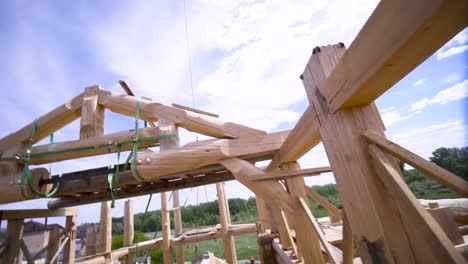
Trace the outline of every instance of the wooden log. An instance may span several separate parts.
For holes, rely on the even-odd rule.
[[[91,138],[83,138],[79,140],[68,141],[50,144],[36,146],[32,148],[31,153],[30,164],[34,165],[54,162],[92,156],[117,152],[118,148],[117,145],[122,142],[125,144],[121,144],[121,151],[131,150],[133,147],[133,141],[134,131],[132,130],[105,135],[98,136]],[[156,145],[160,141],[157,139],[150,139],[161,135],[158,128],[143,128],[138,131],[138,139],[146,139],[137,145],[142,148]],[[25,150],[19,152],[20,155],[25,155]]]
[[[277,264],[275,259],[274,258],[274,253],[272,245],[272,242],[276,235],[271,233],[265,232],[267,233],[261,233],[257,235],[257,240],[259,247],[259,254],[261,263],[270,264]]]
[[[225,192],[224,183],[217,183],[216,185],[218,200],[218,205],[221,225],[221,229],[223,242],[223,248],[224,256],[227,262],[233,264],[237,263],[237,257],[236,250],[234,242],[234,239],[232,235],[229,231],[230,220],[228,214],[229,216],[229,208],[227,198]]]
[[[250,158],[257,156],[268,155],[279,149],[289,131],[274,133],[265,135],[244,137],[232,140],[226,139],[207,140],[194,143],[190,143],[179,149],[170,150],[159,153],[148,153],[138,152],[138,169],[141,176],[147,181],[152,181],[158,179],[162,175],[184,171],[199,168],[202,166],[219,163],[220,160],[232,157]],[[135,175],[134,167],[132,169]]]
[[[28,182],[28,178],[26,177],[23,184],[24,197],[21,191],[21,180],[23,177],[23,171],[13,175],[5,175],[0,177],[0,203],[7,203],[33,199],[37,198],[36,194],[34,194],[29,186]],[[44,168],[36,168],[31,170],[32,178],[33,179],[32,184],[35,191],[45,194],[49,192],[52,186],[45,186],[41,188],[39,186],[39,179],[46,179],[50,177],[49,171]]]
[[[125,201],[124,216],[124,246],[130,246],[133,244],[134,232],[134,223],[133,204],[133,200],[129,199],[130,200]],[[126,263],[133,263],[133,255],[131,254],[127,254],[126,257]]]
[[[59,259],[57,257],[52,263],[51,261],[53,256],[54,256],[59,253],[57,252],[59,249],[61,238],[60,230],[57,228],[55,228],[50,231],[49,236],[48,244],[50,244],[51,245],[47,251],[47,263],[53,264],[57,264],[59,263]]]
[[[44,209],[37,209],[15,210],[0,210],[1,218],[5,220],[21,219],[28,218],[39,218],[52,217],[65,216],[76,215],[77,213],[77,209],[75,208],[67,208],[63,209],[58,209],[54,210]]]
[[[428,2],[423,0],[411,1],[400,0],[389,2],[383,1],[376,8],[358,35],[321,90],[332,112],[338,109],[369,104],[381,95],[439,49],[459,32],[465,28],[467,24],[466,16],[467,2],[463,0],[440,0]]]
[[[298,260],[296,256],[291,253],[294,253],[290,250],[286,251],[284,251],[282,246],[279,241],[277,238],[272,241],[272,244],[274,251],[275,258],[278,264],[287,264],[302,263]]]
[[[468,196],[468,182],[462,178],[446,170],[433,163],[422,158],[380,135],[371,130],[368,130],[362,135],[368,140],[405,163],[407,163],[434,180],[444,185],[458,193],[466,197]]]
[[[171,228],[169,207],[168,203],[167,192],[161,192],[161,205],[162,233],[163,243],[162,241],[163,258],[164,264],[171,264],[173,259],[171,245]],[[177,138],[172,138],[162,139],[160,142],[160,150],[163,154],[166,152],[179,147],[178,130],[177,126],[172,122],[168,120],[164,119],[159,119],[159,126],[167,133],[173,134],[177,135]],[[140,174],[142,173],[141,166],[139,165]],[[140,158],[146,159],[142,157],[139,152]]]
[[[293,171],[281,172],[265,173],[258,175],[254,175],[253,178],[254,181],[269,180],[283,180],[287,178],[294,177],[315,176],[319,175],[322,173],[328,172],[332,172],[331,167],[327,166],[328,167],[322,167],[306,169],[296,170],[298,171]]]
[[[342,219],[342,215],[341,211],[337,208],[325,198],[306,185],[304,185],[306,195],[310,197],[327,211],[330,217],[332,223],[341,221]]]
[[[222,172],[220,173],[213,173],[200,177],[194,177],[171,181],[162,181],[158,183],[132,186],[129,186],[125,188],[114,190],[114,194],[117,199],[129,198],[131,197],[176,190],[200,186],[227,181],[235,179],[230,172]],[[78,195],[56,199],[48,203],[48,208],[53,209],[78,205],[93,203],[101,201],[107,201],[111,200],[110,192],[106,190],[101,192],[82,195]]]
[[[96,238],[97,238],[96,225],[93,223],[87,226],[86,237],[86,256],[95,255],[96,253],[96,245],[97,247]]]
[[[461,244],[465,242],[456,224],[455,220],[455,216],[453,212],[448,207],[443,208],[429,209],[428,211],[431,215],[436,221],[444,232],[454,245]]]
[[[298,198],[307,199],[304,187],[305,183],[303,178],[295,177],[297,178],[290,178],[285,180],[288,187],[289,194],[294,208],[294,216],[297,246],[300,253],[298,256],[299,259],[303,258],[305,263],[323,263],[324,261],[320,247],[320,242],[314,229],[314,226],[311,225],[307,213],[303,210]],[[296,162],[292,163],[283,163],[281,168],[284,172],[300,170],[300,165]]]
[[[73,264],[75,259],[76,235],[77,237],[77,215],[73,215],[71,216],[67,216],[66,219],[66,227],[70,229],[67,238],[63,243],[65,243],[63,257],[63,262],[66,263]]]
[[[463,257],[464,257],[467,262],[468,260],[468,244],[466,243],[463,244],[455,246],[456,250],[461,253]]]
[[[261,231],[265,231],[266,229],[270,229],[270,224],[268,218],[268,213],[266,207],[265,201],[259,197],[257,196],[255,197],[256,201],[257,213],[259,218],[260,224],[261,222],[261,228],[260,226]]]
[[[286,250],[291,249],[300,260],[302,257],[298,251],[296,243],[295,243],[291,232],[291,228],[285,214],[281,209],[277,208],[273,208],[276,221],[277,221],[277,230],[282,247]]]
[[[83,94],[81,94],[39,118],[35,137],[32,143],[36,143],[80,117]],[[29,142],[34,121],[19,130],[1,139],[0,140],[0,154],[11,148],[15,149],[19,146],[25,147]]]
[[[151,101],[100,89],[99,103],[113,112],[133,117],[135,116],[136,107],[137,101],[140,102],[140,109],[141,119],[149,121],[156,121],[160,118],[164,118],[173,123],[190,131],[199,133],[218,138],[235,138],[245,136],[258,135],[265,134],[265,132],[237,124],[229,122],[224,123],[214,118],[209,117],[177,108],[172,107]]]
[[[5,239],[6,243],[6,247],[4,251],[2,257],[2,263],[8,263],[17,264],[21,263],[20,254],[20,242],[22,238],[23,234],[23,225],[24,219],[15,219],[17,218],[8,220],[6,235]],[[5,217],[1,219],[6,219]]]
[[[33,259],[24,241],[24,239],[21,239],[20,244],[21,250],[22,250],[28,264],[35,264]]]
[[[374,145],[370,145],[369,149],[375,169],[379,171],[378,176],[383,183],[389,190],[397,201],[398,205],[405,213],[403,220],[409,236],[413,239],[410,242],[414,245],[418,245],[418,249],[425,254],[420,254],[415,250],[415,258],[421,263],[464,263],[462,255],[456,251],[449,239],[437,223],[422,206],[408,187],[400,175],[398,169],[393,166],[392,162],[383,151]],[[426,242],[431,240],[431,244]]]
[[[265,171],[269,172],[279,170],[280,165],[285,162],[292,162],[297,160],[309,151],[315,146],[320,143],[320,136],[318,132],[320,125],[316,114],[312,106],[309,106],[304,113],[286,139],[280,149],[275,155]]]
[[[180,205],[179,192],[180,191],[176,190],[174,192],[173,190],[173,195],[172,200],[173,198],[174,215],[174,230],[176,234],[176,235],[182,232],[182,227],[183,229],[182,222],[182,218]],[[183,246],[176,246],[176,263],[179,264],[184,264],[184,250]]]
[[[254,233],[257,232],[258,228],[257,229],[257,224],[245,224],[243,225],[230,225],[228,231],[232,236],[236,236],[250,233]]]
[[[233,174],[235,178],[263,199],[269,201],[278,207],[286,213],[291,215],[293,214],[293,210],[289,196],[282,186],[277,182],[266,181],[264,182],[255,182],[251,180],[252,175],[257,175],[263,173],[260,169],[256,168],[255,166],[248,162],[237,158],[231,158],[220,161],[221,164]]]

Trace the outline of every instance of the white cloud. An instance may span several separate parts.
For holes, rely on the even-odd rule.
[[[418,81],[414,82],[412,86],[415,87],[420,85],[426,81],[426,79],[419,79],[421,80],[416,80]]]
[[[439,50],[437,53],[437,60],[441,60],[464,52],[467,50],[468,50],[468,45],[466,45],[462,46],[452,47],[447,50],[443,51],[444,50]]]
[[[415,111],[417,110],[421,110],[426,107],[431,105],[438,104],[445,104],[454,101],[459,100],[468,96],[468,78],[464,82],[458,83],[451,87],[443,90],[437,93],[437,95],[432,98],[425,98],[411,105],[411,110]]]
[[[468,138],[466,134],[468,128],[466,124],[465,125],[461,119],[457,121],[452,121],[440,124],[432,125],[414,129],[388,136],[391,140],[404,147],[414,152],[422,157],[427,158],[432,155],[432,151],[440,147],[460,147],[468,145]]]
[[[384,123],[387,128],[396,123],[402,121],[406,120],[414,116],[414,113],[404,115],[401,111],[397,110],[393,110],[384,113],[383,112],[381,116]]]

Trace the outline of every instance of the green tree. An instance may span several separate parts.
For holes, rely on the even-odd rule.
[[[455,147],[449,148],[442,147],[435,150],[432,153],[433,156],[429,158],[431,162],[433,162],[442,167],[462,178],[468,182],[468,146],[460,148]]]

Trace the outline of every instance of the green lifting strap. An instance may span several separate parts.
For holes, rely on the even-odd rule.
[[[23,197],[26,199],[31,198],[26,195],[24,187],[25,183],[25,180],[27,180],[30,191],[38,197],[43,198],[49,198],[53,196],[56,192],[58,189],[60,184],[58,182],[55,186],[51,191],[45,194],[39,192],[34,189],[33,183],[33,179],[31,171],[29,167],[29,161],[31,154],[32,147],[36,133],[38,125],[38,119],[34,120],[32,129],[31,134],[29,141],[26,158],[24,160],[24,166],[22,175],[20,183],[20,191]],[[52,135],[50,140],[54,140]]]

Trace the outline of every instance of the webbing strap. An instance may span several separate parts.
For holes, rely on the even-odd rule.
[[[30,191],[35,195],[41,198],[49,198],[53,196],[58,189],[60,184],[58,182],[56,185],[51,191],[45,194],[39,192],[34,189],[33,182],[33,178],[32,173],[29,167],[29,160],[31,156],[31,152],[33,143],[35,138],[38,124],[38,119],[34,120],[32,129],[31,136],[29,140],[29,144],[27,150],[27,155],[24,161],[24,166],[20,183],[20,191],[23,197],[27,199],[31,198],[26,195],[24,187],[25,183],[25,180],[27,180]],[[50,140],[53,141],[53,136],[52,134]]]

